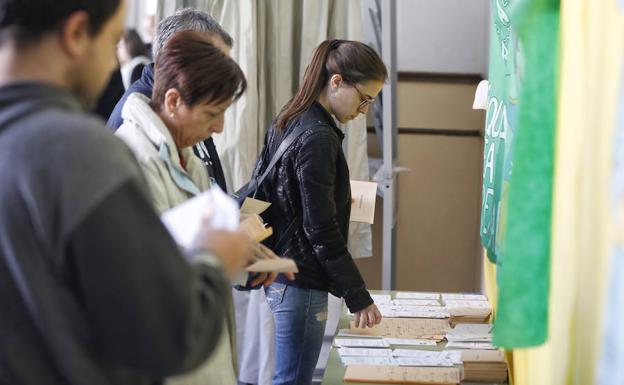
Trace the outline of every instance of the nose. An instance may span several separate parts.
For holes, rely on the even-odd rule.
[[[220,133],[223,131],[224,125],[224,113],[221,113],[219,116],[210,127],[210,131],[216,133]]]

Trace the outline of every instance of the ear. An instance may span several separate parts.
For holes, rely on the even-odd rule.
[[[176,113],[178,108],[181,103],[181,96],[178,90],[173,87],[166,92],[164,100],[164,109],[168,116],[169,115]]]
[[[335,92],[341,85],[343,81],[343,79],[341,75],[339,74],[333,74],[330,79],[329,81],[330,91]]]
[[[84,11],[76,11],[69,16],[61,26],[60,33],[60,41],[62,49],[72,58],[81,58],[88,50],[92,40],[89,31],[89,15]]]

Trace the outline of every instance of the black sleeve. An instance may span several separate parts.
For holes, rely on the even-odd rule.
[[[355,312],[363,309],[372,304],[373,300],[366,289],[364,281],[347,248],[347,243],[341,233],[336,216],[336,208],[334,197],[336,170],[336,162],[340,144],[336,134],[320,131],[312,134],[301,149],[298,155],[296,165],[302,202],[303,214],[303,227],[306,235],[319,261],[327,274],[336,285],[351,312]]]
[[[141,78],[143,70],[145,66],[144,64],[139,63],[134,67],[132,71],[130,80],[130,84],[132,84]]]
[[[129,181],[105,198],[71,234],[68,241],[69,261],[76,290],[85,309],[87,320],[91,326],[96,350],[105,360],[141,371],[156,378],[160,378],[187,371],[203,362],[215,349],[224,325],[227,298],[230,290],[219,267],[205,263],[191,264],[185,259],[146,198],[137,182]]]

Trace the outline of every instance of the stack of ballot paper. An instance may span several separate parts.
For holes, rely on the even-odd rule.
[[[402,304],[398,305],[394,303],[388,304],[378,304],[378,308],[383,317],[391,317],[396,318],[400,317],[409,318],[436,318],[441,319],[450,317],[450,313],[443,307],[439,305],[434,306],[422,305],[424,306],[408,304]]]
[[[491,308],[486,296],[479,294],[461,294],[418,292],[397,292],[394,296],[386,294],[376,294],[372,297],[384,317],[380,324],[372,328],[359,329],[351,322],[350,328],[340,330],[334,344],[343,364],[347,366],[344,382],[423,384],[459,384],[462,379],[468,382],[493,383],[505,382],[508,370],[502,351],[492,345],[492,325],[486,323],[491,313]],[[441,343],[442,339],[447,339],[446,344]]]
[[[499,350],[466,350],[461,352],[464,371],[464,380],[468,382],[495,383],[504,383],[507,379],[508,368],[504,358],[504,353]]]
[[[361,337],[365,336],[374,337],[404,338],[415,339],[425,339],[437,341],[441,341],[444,337],[446,332],[450,327],[448,320],[444,319],[406,318],[382,318],[381,323],[371,328],[356,328],[352,321],[349,329],[343,329],[338,332],[338,336],[345,337]]]
[[[344,382],[387,383],[414,384],[426,384],[449,385],[459,384],[461,380],[461,369],[458,367],[416,367],[382,366],[351,365],[347,367],[344,378]]]
[[[492,342],[492,325],[479,323],[475,324],[466,323],[457,325],[453,328],[448,330],[446,334],[446,338],[449,342],[453,341],[458,342]]]
[[[492,338],[491,330],[492,326],[491,324],[457,324],[454,328],[447,331],[446,338],[448,342],[446,346],[447,349],[478,349],[493,350],[498,349],[491,344]]]
[[[492,310],[486,296],[478,294],[442,294],[441,299],[445,309],[449,312],[452,317],[451,324],[461,323],[475,323],[479,322],[483,323],[488,321]]]
[[[390,338],[380,338],[376,337],[356,338],[348,338],[338,337],[334,339],[334,346],[339,347],[384,347],[384,348],[392,346],[436,346],[437,342],[433,340],[427,339]]]

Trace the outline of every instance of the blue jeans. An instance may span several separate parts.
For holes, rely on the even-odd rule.
[[[310,385],[315,367],[317,363],[323,340],[328,308],[327,309],[328,296],[327,292],[310,289],[305,289],[279,283],[274,283],[265,289],[268,304],[273,314],[275,323],[275,373],[273,379],[273,385]]]

